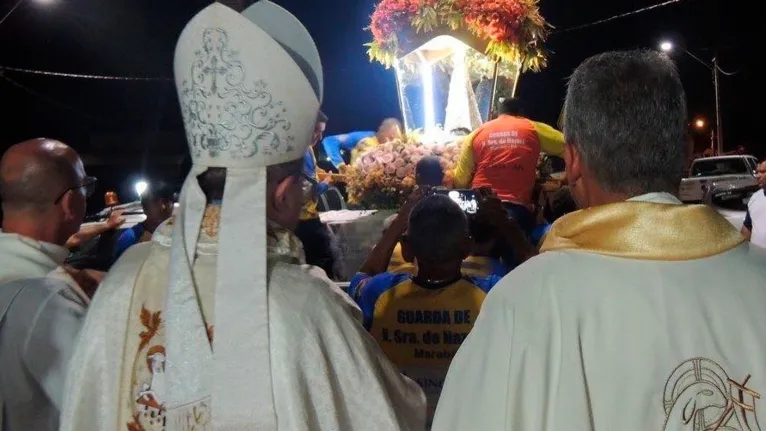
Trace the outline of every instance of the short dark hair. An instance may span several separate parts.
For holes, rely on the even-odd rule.
[[[525,115],[525,111],[523,103],[520,98],[500,98],[498,106],[498,114],[502,115],[506,115],[521,116]]]
[[[199,184],[206,196],[207,202],[223,200],[227,172],[226,168],[209,168],[198,177]],[[290,176],[301,174],[303,167],[303,158],[301,158],[275,165],[268,166],[267,171],[267,180],[270,182],[281,181]]]
[[[577,148],[584,163],[594,175],[597,182],[606,192],[636,195],[652,192],[665,192],[676,193],[685,168],[685,140],[687,117],[685,93],[675,65],[666,55],[653,51],[636,50],[604,53],[585,60],[570,77],[564,108],[563,130],[566,141]]]
[[[445,195],[431,195],[420,201],[413,209],[409,218],[407,240],[417,260],[423,262],[433,263],[459,261],[464,259],[462,243],[468,235],[468,224],[466,216],[458,204]]]
[[[419,160],[415,168],[417,184],[421,186],[433,186],[433,187],[442,185],[444,176],[444,172],[439,159],[434,156],[426,156]]]
[[[151,181],[145,193],[141,197],[141,202],[145,207],[149,202],[157,200],[166,200],[173,201],[175,198],[175,190],[168,183],[161,181]]]

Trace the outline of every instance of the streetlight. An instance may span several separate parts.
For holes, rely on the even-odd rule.
[[[16,10],[20,5],[26,1],[27,0],[18,0],[10,10],[1,18],[0,19],[0,25],[2,25]],[[46,5],[54,2],[56,0],[33,0],[37,3],[42,4],[46,4]]]
[[[681,50],[695,60],[713,72],[713,82],[715,94],[715,108],[716,112],[715,127],[717,146],[717,152],[722,155],[723,152],[723,144],[722,125],[720,105],[719,75],[720,69],[718,63],[717,55],[712,58],[712,64],[709,64],[681,46]],[[670,41],[664,40],[659,45],[660,50],[666,53],[672,52],[674,48],[674,44]]]
[[[135,191],[139,198],[141,198],[143,194],[147,191],[148,187],[148,183],[144,180],[140,180],[135,183],[134,187]]]
[[[697,130],[702,131],[706,128],[707,124],[704,118],[699,117],[694,120],[694,126]],[[716,150],[715,145],[716,139],[715,130],[711,129],[710,134],[710,148],[713,152]]]

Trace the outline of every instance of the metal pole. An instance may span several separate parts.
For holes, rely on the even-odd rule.
[[[516,92],[519,80],[520,80],[522,64],[523,64],[520,60],[517,64],[517,67],[514,80],[512,91],[512,97],[516,98]]]
[[[723,154],[723,142],[722,125],[720,101],[719,74],[718,60],[716,55],[713,58],[713,77],[715,93],[716,124],[716,132],[717,148],[718,154]]]
[[[493,69],[493,74],[492,81],[493,79],[491,94],[491,100],[490,107],[488,115],[488,121],[493,120],[496,112],[497,101],[497,97],[496,93],[497,91],[498,75],[498,63],[499,62],[495,61]]]
[[[404,124],[405,130],[410,130],[409,126],[410,126],[411,121],[406,108],[407,108],[404,91],[404,87],[401,81],[404,73],[400,67],[400,63],[399,59],[395,59],[394,67],[395,73],[395,79],[400,109]]]

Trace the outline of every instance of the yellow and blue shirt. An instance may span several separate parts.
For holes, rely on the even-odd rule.
[[[352,153],[359,143],[368,138],[374,137],[376,133],[371,131],[358,131],[345,134],[329,136],[325,137],[322,141],[322,145],[328,158],[336,168],[345,163],[341,151],[342,150]]]
[[[326,183],[318,181],[316,157],[313,148],[309,147],[304,156],[304,170],[305,174],[316,180],[318,183],[318,190],[314,190],[320,195],[325,192],[326,192],[329,187]],[[300,220],[304,221],[306,220],[317,219],[319,216],[317,206],[317,197],[315,196],[311,199],[307,200],[302,209]]]
[[[439,285],[429,285],[414,278],[409,274],[398,274],[386,272],[375,276],[360,273],[353,278],[349,286],[349,293],[362,310],[365,326],[377,341],[386,355],[403,373],[417,382],[427,395],[430,419],[433,414],[450,364],[452,359],[472,328],[487,294],[501,278],[497,276],[480,277],[466,277]]]
[[[464,276],[484,278],[491,276],[503,277],[513,268],[503,263],[501,260],[490,257],[476,256],[469,256],[462,262],[461,271]],[[392,254],[387,271],[391,273],[408,274],[417,274],[417,265],[404,259],[401,248],[401,243],[397,243]]]

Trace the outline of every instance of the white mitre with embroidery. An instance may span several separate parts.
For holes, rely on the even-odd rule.
[[[187,416],[201,403],[212,403],[213,429],[260,430],[277,429],[271,377],[267,290],[266,187],[266,167],[302,158],[310,144],[321,100],[322,88],[321,66],[316,48],[309,34],[296,18],[272,3],[262,0],[242,14],[216,3],[203,10],[188,23],[177,43],[174,66],[175,78],[193,164],[182,190],[179,211],[174,228],[166,312],[168,409],[167,430],[182,429]],[[195,178],[208,168],[228,168],[221,214],[214,316],[215,338],[211,347],[197,298],[191,269],[207,199]]]

